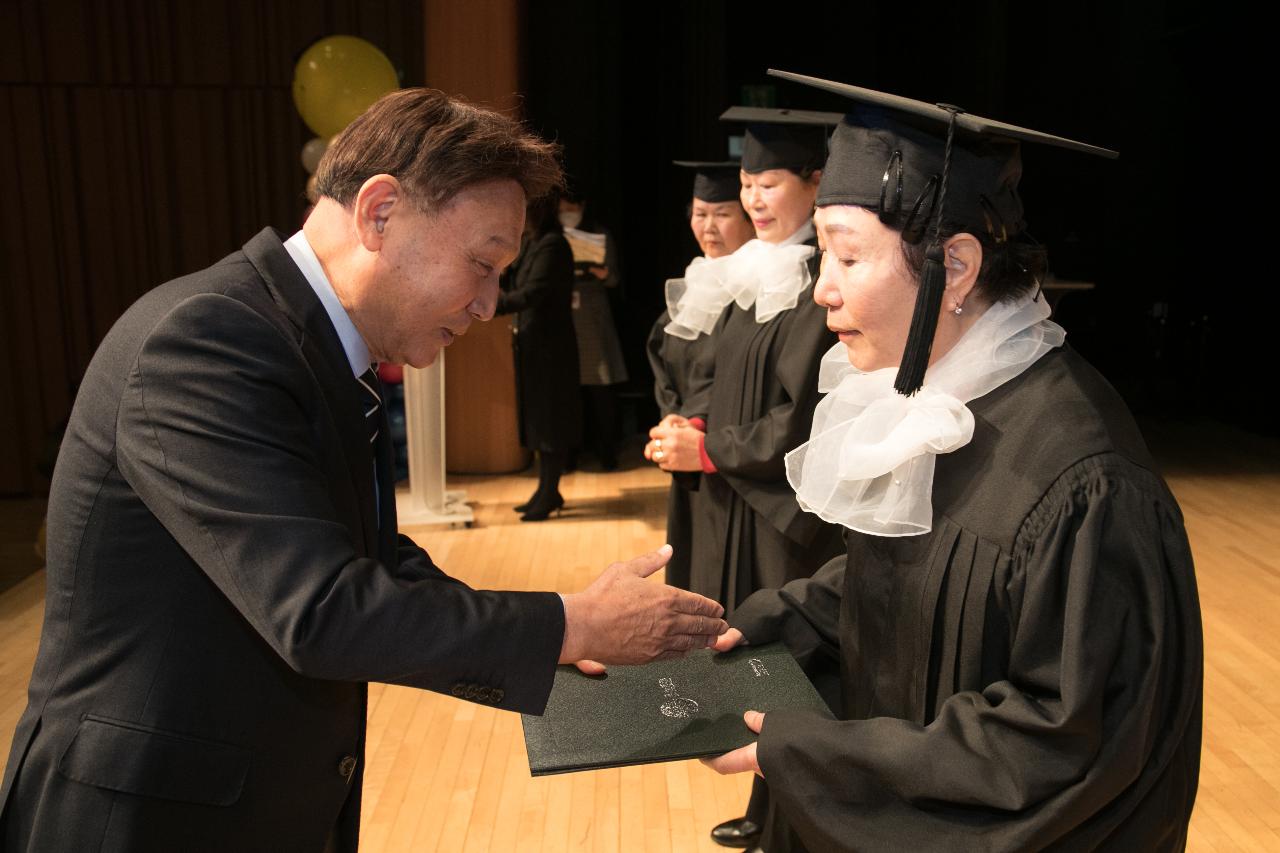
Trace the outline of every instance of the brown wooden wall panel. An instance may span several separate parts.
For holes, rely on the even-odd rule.
[[[446,357],[446,467],[450,473],[507,473],[523,469],[529,463],[529,454],[519,445],[511,319],[504,316],[490,322],[473,324],[467,334],[449,346]]]
[[[425,0],[426,84],[493,108],[505,110],[518,108],[520,100],[520,4],[515,0],[471,0],[465,4],[445,0]]]
[[[342,33],[365,37],[385,52],[410,86],[423,83],[422,0],[235,0],[177,4],[161,0],[5,0],[0,9],[0,177],[9,191],[0,220],[0,448],[0,494],[38,493],[47,486],[35,467],[47,435],[68,413],[76,386],[96,346],[122,312],[145,291],[169,279],[202,268],[233,251],[265,225],[294,231],[305,205],[300,148],[311,135],[292,106],[291,81],[297,55],[320,36]]]
[[[529,456],[519,445],[515,383],[509,319],[500,318],[490,323],[473,326],[469,333],[450,347],[446,363],[446,467],[450,472],[501,473],[524,468]],[[440,0],[424,1],[425,84],[497,109],[516,108],[519,79],[519,0],[474,0],[465,4]]]

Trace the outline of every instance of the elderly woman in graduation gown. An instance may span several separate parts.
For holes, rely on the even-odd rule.
[[[740,174],[740,198],[755,228],[755,238],[729,256],[691,266],[676,292],[668,292],[668,303],[675,307],[666,334],[691,340],[710,333],[715,357],[698,363],[690,383],[709,385],[704,422],[666,422],[653,429],[645,455],[666,471],[702,471],[706,497],[695,520],[691,588],[721,601],[729,612],[753,591],[812,574],[839,546],[839,528],[802,513],[785,478],[784,455],[807,437],[816,401],[819,359],[836,339],[826,328],[824,311],[812,301],[812,289],[819,259],[811,215],[825,153],[826,127],[839,121],[839,114],[736,107],[723,114],[724,120],[747,123]]]
[[[858,108],[837,129],[817,200],[816,222],[827,249],[815,296],[842,342],[824,361],[821,400],[809,442],[788,457],[788,474],[805,509],[848,528],[847,552],[810,578],[758,593],[737,609],[718,647],[783,640],[800,659],[824,648],[841,656],[845,698],[839,721],[800,712],[747,713],[758,742],[710,762],[720,771],[757,770],[768,780],[779,810],[810,850],[1181,850],[1197,786],[1202,708],[1202,638],[1193,567],[1181,516],[1122,400],[1064,340],[1036,286],[1044,255],[1021,237],[1019,138],[1086,150],[1088,146],[932,107],[896,98],[889,113]],[[887,103],[869,90],[786,75],[864,101]]]
[[[557,200],[554,196],[529,204],[521,252],[505,277],[496,308],[498,314],[514,313],[514,341],[521,444],[538,455],[539,486],[527,502],[515,507],[523,521],[542,521],[565,504],[558,487],[569,452],[581,442],[581,406],[578,388],[578,355],[571,309],[574,269],[572,253],[556,218]]]
[[[713,335],[705,334],[691,340],[665,332],[671,318],[670,309],[659,316],[647,340],[647,353],[655,378],[655,398],[664,424],[705,418],[710,387],[705,380],[695,387],[692,379],[708,374],[699,365],[714,357]],[[735,161],[714,162],[676,161],[676,165],[694,170],[693,194],[688,212],[691,231],[702,253],[695,263],[731,254],[753,237],[752,224],[741,204],[739,196],[739,163]],[[665,569],[667,584],[689,589],[692,543],[691,506],[698,499],[701,472],[674,472],[669,494],[666,541],[673,546],[673,554]]]
[[[704,420],[679,420],[654,427],[645,455],[670,472],[701,472],[700,494],[692,509],[690,589],[720,601],[729,613],[753,592],[810,575],[841,550],[841,528],[802,511],[785,477],[784,455],[806,439],[817,399],[820,357],[836,340],[825,324],[825,311],[812,300],[818,257],[811,215],[826,150],[827,128],[838,123],[840,114],[734,107],[721,119],[746,124],[740,173],[740,198],[753,223],[756,238],[726,257],[690,266],[680,291],[667,294],[674,309],[666,334],[693,339],[710,332],[714,357],[693,364],[692,386],[709,387]],[[765,787],[756,784],[745,817],[724,822],[711,832],[717,843],[750,847],[769,809]],[[815,660],[810,673],[820,684],[834,673],[834,663]]]

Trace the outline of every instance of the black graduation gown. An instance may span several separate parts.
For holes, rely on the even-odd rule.
[[[505,278],[497,305],[497,314],[516,313],[514,343],[521,445],[533,451],[567,451],[581,444],[581,403],[578,385],[578,353],[571,309],[574,269],[571,249],[559,229],[526,238],[520,255]]]
[[[969,405],[977,423],[972,443],[937,460],[931,533],[894,539],[849,532],[847,552],[809,579],[756,595],[731,620],[753,643],[781,637],[802,659],[823,648],[842,657],[845,707],[840,722],[792,711],[767,713],[757,752],[776,804],[811,850],[1182,850],[1197,786],[1201,732],[1203,648],[1194,570],[1179,508],[1153,467],[1130,415],[1109,384],[1069,348],[1047,354],[1023,374]]]
[[[708,363],[714,356],[714,337],[710,334],[700,335],[692,341],[666,334],[664,330],[670,319],[668,312],[664,311],[652,328],[646,344],[647,355],[655,377],[655,398],[662,418],[675,413],[687,418],[706,418],[710,389],[710,371]],[[673,546],[673,554],[666,567],[666,583],[689,590],[693,533],[692,526],[693,504],[698,501],[702,474],[696,472],[674,472],[669,492],[666,541]]]
[[[820,358],[838,340],[826,327],[825,309],[814,303],[812,283],[799,296],[797,305],[764,323],[756,322],[754,305],[745,311],[733,303],[716,324],[714,358],[708,362],[713,375],[707,407],[706,451],[719,470],[702,478],[702,495],[695,508],[690,590],[720,601],[729,612],[757,589],[776,587],[812,573],[841,550],[841,528],[802,512],[786,479],[784,455],[807,440],[819,395],[817,386]],[[811,278],[817,278],[817,255],[810,263]]]

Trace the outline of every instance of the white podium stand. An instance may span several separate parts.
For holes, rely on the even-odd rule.
[[[465,491],[445,489],[445,416],[444,365],[445,353],[441,351],[435,363],[426,369],[404,368],[404,391],[409,468],[409,488],[397,490],[396,499],[399,526],[441,524],[470,526],[474,520],[473,510],[465,502]]]

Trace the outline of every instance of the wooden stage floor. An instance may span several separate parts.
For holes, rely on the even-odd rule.
[[[362,838],[362,851],[605,850],[667,851],[718,850],[706,834],[715,823],[741,814],[749,784],[747,777],[721,778],[694,761],[532,779],[529,775],[518,716],[439,695],[395,686],[371,685]],[[1199,794],[1188,846],[1195,851],[1280,850],[1280,493],[1280,457],[1274,444],[1214,428],[1211,438],[1200,428],[1187,427],[1155,435],[1154,445],[1185,514],[1196,559],[1206,636],[1205,735]],[[510,507],[527,497],[535,483],[530,475],[451,478],[450,488],[465,488],[478,520],[474,529],[407,529],[450,572],[477,587],[571,591],[581,588],[609,561],[649,550],[663,543],[666,476],[648,468],[605,474],[579,472],[564,478],[565,516],[539,524],[522,524]],[[43,573],[36,573],[0,596],[0,756],[6,756],[14,725],[25,704],[25,688],[36,649],[43,606]]]

